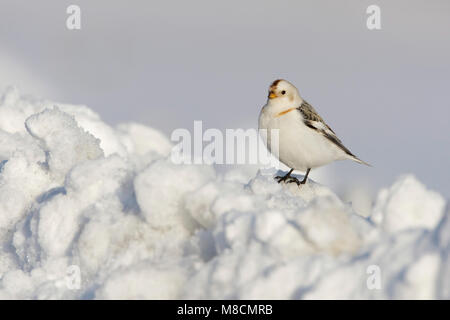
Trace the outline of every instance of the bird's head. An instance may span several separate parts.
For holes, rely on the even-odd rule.
[[[285,80],[280,79],[275,81],[270,85],[269,90],[268,101],[271,103],[284,103],[288,104],[293,103],[297,100],[301,99],[298,91],[296,87],[289,82]]]

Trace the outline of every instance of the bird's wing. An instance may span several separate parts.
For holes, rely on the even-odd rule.
[[[336,135],[334,131],[328,126],[322,118],[308,102],[303,101],[301,105],[297,108],[303,117],[303,122],[304,120],[305,125],[321,134],[331,142],[337,146],[350,156],[355,157],[342,143],[340,139]]]
[[[307,121],[320,123],[321,125],[319,126],[323,126],[333,134],[335,135],[334,131],[328,126],[322,118],[316,111],[308,102],[304,101],[302,103],[298,109],[301,113],[305,122]]]

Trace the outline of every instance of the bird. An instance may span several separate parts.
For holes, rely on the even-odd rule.
[[[270,152],[278,157],[279,161],[291,169],[286,175],[274,177],[278,183],[284,182],[289,183],[295,182],[298,186],[305,184],[312,169],[328,164],[334,161],[348,159],[369,166],[371,165],[361,160],[346,147],[331,128],[308,102],[301,97],[297,88],[287,80],[279,79],[271,83],[266,104],[262,107],[259,117],[259,132],[262,128],[266,133],[263,137]],[[295,170],[306,172],[302,182],[290,174]],[[277,130],[278,141],[272,141],[272,130]]]

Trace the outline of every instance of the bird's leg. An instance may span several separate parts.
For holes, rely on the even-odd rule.
[[[308,168],[306,172],[306,174],[304,178],[300,183],[301,184],[305,184],[307,180],[309,173],[311,169],[312,168]]]
[[[275,179],[279,184],[281,181],[285,181],[289,178],[293,178],[291,177],[290,176],[290,175],[294,169],[292,169],[284,176],[276,176]]]

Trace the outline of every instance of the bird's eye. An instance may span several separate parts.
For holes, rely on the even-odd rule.
[[[281,94],[283,95],[287,92],[284,90],[280,92],[282,93]]]

